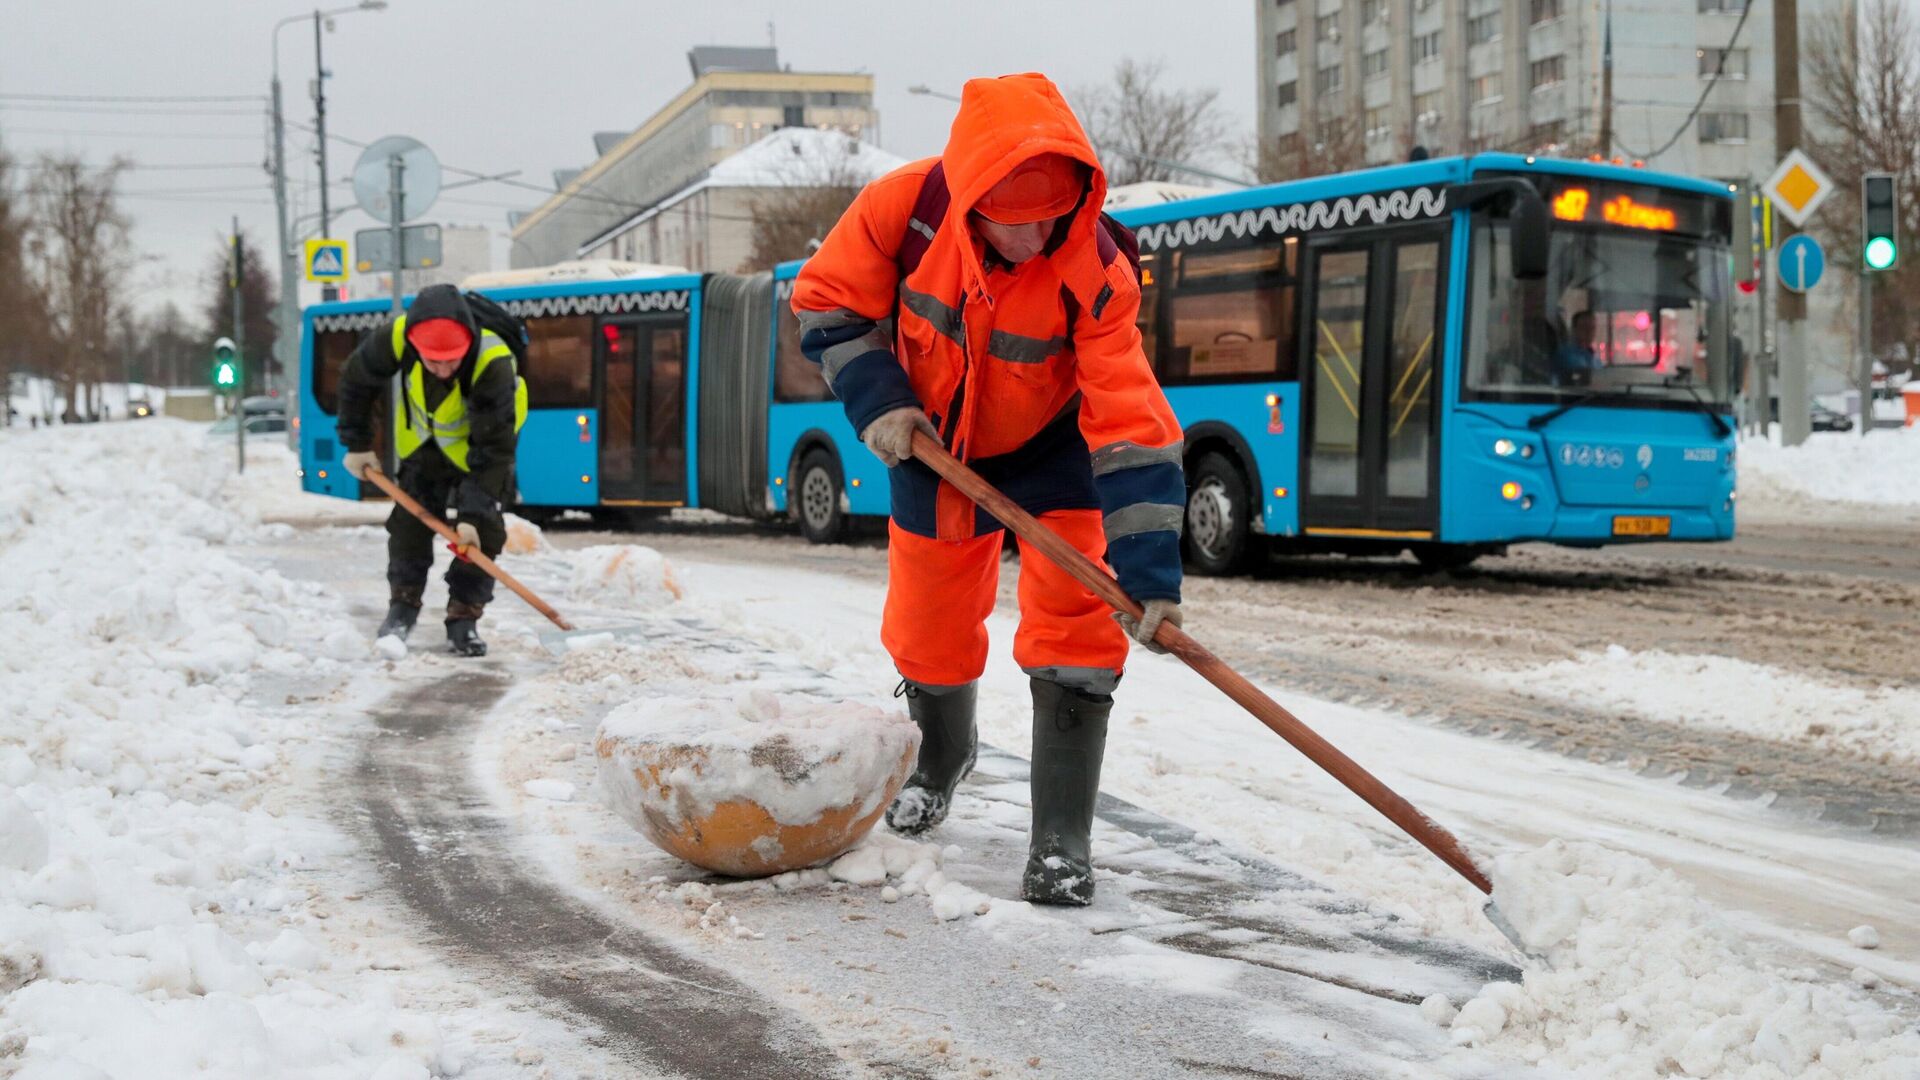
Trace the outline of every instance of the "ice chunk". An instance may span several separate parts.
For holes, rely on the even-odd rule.
[[[1446,995],[1436,993],[1422,1000],[1419,1007],[1423,1018],[1438,1027],[1447,1027],[1452,1023],[1458,1012]]]
[[[1864,924],[1855,927],[1847,933],[1848,939],[1855,946],[1862,949],[1870,950],[1878,948],[1880,941],[1880,937],[1876,928],[1871,925]]]
[[[408,647],[405,641],[397,635],[390,634],[379,637],[375,643],[375,650],[378,655],[389,661],[395,661],[405,658],[408,654]]]
[[[526,793],[537,798],[558,802],[571,802],[575,792],[574,784],[566,781],[548,778],[541,778],[527,781],[522,785]]]

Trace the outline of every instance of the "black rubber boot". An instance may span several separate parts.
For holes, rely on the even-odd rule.
[[[477,622],[484,610],[484,605],[471,604],[454,601],[450,601],[445,622],[450,650],[457,655],[472,657],[486,656],[487,646],[477,633]]]
[[[1090,854],[1090,835],[1098,791],[1100,770],[1113,698],[1106,694],[1094,695],[1035,677],[1031,681],[1035,709],[1031,777],[1033,820],[1029,856],[1022,880],[1022,898],[1032,903],[1084,906],[1093,902],[1094,882]]]
[[[389,610],[376,635],[377,638],[392,636],[405,641],[415,626],[422,604],[421,590],[404,590],[396,588],[392,591]]]
[[[977,749],[975,717],[978,684],[970,683],[956,687],[928,687],[903,680],[895,695],[907,697],[910,715],[922,733],[916,768],[886,813],[887,824],[897,832],[910,836],[921,835],[946,820],[955,788],[973,770]]]

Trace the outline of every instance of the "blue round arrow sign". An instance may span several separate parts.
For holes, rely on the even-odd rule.
[[[1790,237],[1781,245],[1777,258],[1780,281],[1787,289],[1804,294],[1819,283],[1824,271],[1825,257],[1822,246],[1811,236],[1803,233]]]

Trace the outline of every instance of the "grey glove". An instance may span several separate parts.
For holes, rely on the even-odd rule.
[[[465,555],[471,552],[480,550],[480,538],[476,526],[469,522],[459,522],[456,526],[456,530],[462,550],[460,554]]]
[[[1143,619],[1137,620],[1122,612],[1115,612],[1113,617],[1133,639],[1154,653],[1164,655],[1169,651],[1155,642],[1154,637],[1163,621],[1178,627],[1182,626],[1182,614],[1179,602],[1163,599],[1154,599],[1143,602]]]
[[[362,478],[370,468],[376,471],[380,468],[379,456],[371,450],[365,451],[353,451],[346,454],[342,461],[342,466],[349,475],[356,478]]]
[[[862,436],[863,442],[888,468],[893,468],[903,460],[912,457],[911,442],[913,432],[921,430],[937,441],[941,436],[922,409],[916,406],[904,406],[883,414],[869,424]]]

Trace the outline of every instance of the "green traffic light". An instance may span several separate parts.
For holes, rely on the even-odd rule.
[[[236,366],[230,361],[225,361],[218,365],[216,372],[216,385],[223,387],[233,387],[236,383]]]
[[[1892,239],[1886,236],[1874,236],[1867,242],[1864,252],[1865,265],[1872,270],[1885,270],[1893,265],[1897,256],[1897,248]]]

